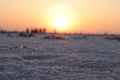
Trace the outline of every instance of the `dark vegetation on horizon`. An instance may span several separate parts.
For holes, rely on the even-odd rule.
[[[23,37],[31,37],[36,35],[34,34],[51,34],[49,36],[45,36],[44,39],[66,39],[60,36],[56,36],[56,34],[60,34],[56,32],[57,33],[52,32],[52,33],[47,32],[47,29],[43,28],[37,29],[39,28],[31,28],[33,29],[26,28],[26,30],[24,31],[19,32],[21,31],[12,31],[2,30],[1,28],[0,33],[2,34],[6,34],[10,37],[18,36]],[[67,34],[72,35],[70,34],[74,35],[78,35],[78,36],[71,37],[71,38],[76,39],[87,39],[87,36],[104,36],[104,39],[109,40],[115,40],[120,41],[120,35],[114,34],[109,34],[106,32],[102,34],[87,34],[80,32],[82,33],[61,33],[63,34]],[[79,35],[82,35],[82,37],[80,36]]]
[[[32,29],[26,28],[26,30],[24,31],[10,31],[4,30],[0,30],[0,33],[5,34],[6,33],[9,37],[13,37],[14,35],[12,34],[15,34],[21,37],[30,37],[35,36],[33,35],[38,33],[41,34],[46,34],[47,33],[45,28],[38,29],[36,28]]]
[[[4,30],[0,30],[0,33],[18,33],[22,32],[29,33],[47,33],[47,30],[44,28],[39,28],[41,29],[35,28],[31,28],[33,29],[26,28],[26,30],[24,31],[12,31]]]

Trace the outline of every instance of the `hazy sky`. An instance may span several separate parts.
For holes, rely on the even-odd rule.
[[[59,14],[61,13],[67,15],[71,20],[71,26],[65,31],[70,32],[79,32],[96,33],[102,33],[106,32],[111,33],[116,33],[120,34],[120,0],[0,0],[0,28],[4,29],[15,30],[23,30],[27,27],[44,27],[49,29],[49,30],[53,28],[51,23],[51,17],[59,13]]]

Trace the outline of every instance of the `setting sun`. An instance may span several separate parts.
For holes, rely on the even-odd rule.
[[[48,26],[52,28],[50,29],[55,29],[56,31],[60,33],[69,31],[74,24],[75,22],[75,14],[73,10],[71,9],[69,4],[64,3],[61,3],[57,4],[53,6],[49,9],[48,10],[46,19],[48,22],[50,26]]]
[[[70,22],[68,18],[62,15],[63,16],[56,16],[53,20],[54,27],[58,30],[63,30],[67,28],[70,24]]]

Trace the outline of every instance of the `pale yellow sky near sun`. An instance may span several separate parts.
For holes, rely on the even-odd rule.
[[[23,30],[26,28],[39,27],[41,26],[46,28],[49,30],[51,30],[55,27],[53,26],[52,26],[54,22],[50,21],[52,20],[50,19],[56,15],[62,14],[70,18],[68,19],[71,21],[68,28],[67,28],[65,32],[78,32],[78,33],[82,31],[82,32],[91,33],[102,33],[106,32],[111,33],[115,33],[120,34],[120,0],[0,0],[0,28],[4,29],[15,30]]]

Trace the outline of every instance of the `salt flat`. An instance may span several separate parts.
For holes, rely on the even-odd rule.
[[[27,37],[29,38],[23,37],[17,37],[19,36],[10,37],[5,34],[0,34],[0,80],[120,80],[120,43],[119,41],[111,40],[104,39],[104,36],[87,36],[88,39],[81,38],[75,39],[71,38],[74,37],[79,36],[81,35],[61,35],[67,38],[66,40],[54,40],[44,39],[42,38],[47,35],[42,34],[37,34],[33,37]]]

